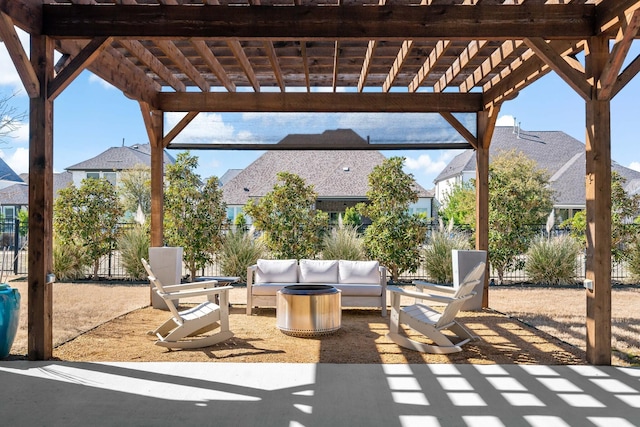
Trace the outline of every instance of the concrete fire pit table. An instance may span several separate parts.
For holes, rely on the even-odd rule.
[[[277,328],[287,335],[306,337],[318,336],[332,333],[341,328],[341,291],[330,285],[312,284],[299,284],[286,286],[277,292],[276,310]]]

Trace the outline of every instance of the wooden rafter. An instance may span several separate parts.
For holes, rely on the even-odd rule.
[[[228,76],[225,70],[213,53],[208,47],[205,41],[201,40],[191,40],[191,43],[210,69],[225,88],[230,92],[236,92],[236,86]]]
[[[431,72],[438,60],[443,56],[451,42],[448,40],[440,40],[432,50],[415,76],[408,88],[409,93],[417,91],[422,84],[424,80]]]
[[[401,47],[398,52],[394,61],[382,87],[383,92],[388,92],[396,79],[399,73],[402,68],[407,57],[410,53],[413,46],[413,40],[404,40]]]
[[[31,63],[20,41],[11,18],[3,12],[0,12],[0,39],[2,39],[21,79],[27,93],[32,98],[39,95],[40,87],[38,79]]]
[[[526,45],[535,52],[538,57],[542,58],[549,67],[553,70],[571,87],[585,100],[591,99],[591,86],[586,80],[585,75],[577,70],[546,42],[541,38],[529,38],[525,40]]]
[[[269,41],[265,41],[265,49],[271,65],[273,70],[273,72],[279,87],[282,92],[286,91],[286,86],[284,80],[283,75],[273,43],[274,42]]]
[[[335,40],[334,51],[333,74],[332,83],[332,87],[334,93],[337,89],[339,73],[338,70],[339,59],[340,49],[340,42]]]
[[[481,65],[476,68],[465,80],[459,87],[460,92],[469,92],[487,76],[493,69],[495,64],[499,64],[513,53],[522,43],[522,41],[507,40],[501,44],[498,48],[494,50],[488,58],[483,61]]]
[[[245,74],[249,80],[255,92],[260,92],[260,85],[256,75],[247,56],[244,51],[240,42],[234,39],[235,40],[229,40],[227,43],[229,47],[240,64]]]
[[[377,45],[377,40],[369,40],[368,44],[360,74],[359,80],[357,86],[358,92],[362,92],[368,76],[371,63],[375,49]]]
[[[172,41],[164,40],[157,40],[156,43],[159,48],[173,61],[176,66],[180,69],[204,92],[208,92],[210,90],[210,86],[197,69],[193,65],[176,46]]]
[[[300,50],[305,79],[305,83],[307,91],[308,92],[310,92],[310,79],[309,64],[308,60],[307,51],[306,41],[301,41],[300,44]]]
[[[453,63],[442,75],[438,81],[434,86],[434,92],[442,92],[456,76],[457,77],[462,70],[479,52],[488,42],[485,40],[472,40],[459,56],[455,59]]]
[[[170,70],[139,41],[135,40],[119,40],[119,43],[133,55],[137,58],[161,79],[163,80],[171,87],[175,90],[181,92],[186,91],[186,87],[184,83],[177,78]]]
[[[105,37],[99,37],[92,40],[75,56],[60,70],[54,79],[48,86],[48,94],[49,98],[53,99],[59,95],[86,67],[96,60],[99,55],[110,46],[111,38]]]

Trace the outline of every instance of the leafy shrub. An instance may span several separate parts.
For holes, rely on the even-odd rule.
[[[576,261],[581,249],[581,244],[573,237],[566,235],[551,238],[541,237],[536,238],[531,245],[526,253],[525,270],[530,280],[536,283],[551,284],[572,283],[576,275]]]
[[[54,238],[53,251],[53,272],[58,280],[72,280],[84,277],[84,271],[91,263],[84,248],[78,245],[67,243],[61,243]]]
[[[150,242],[150,238],[148,232],[145,227],[138,225],[126,230],[120,234],[117,240],[117,246],[119,250],[123,267],[131,279],[136,280],[144,279],[146,276],[146,272],[140,260],[142,258],[148,258]]]
[[[466,236],[461,233],[450,231],[441,231],[433,232],[427,244],[423,249],[424,267],[430,278],[438,283],[453,283],[452,250],[465,250],[470,249],[470,245]]]
[[[250,233],[242,231],[236,231],[228,233],[225,237],[218,257],[218,261],[223,275],[238,276],[241,280],[246,282],[247,267],[256,263],[258,259],[264,257],[265,249],[261,240],[253,239]]]
[[[330,234],[325,235],[323,242],[322,258],[326,259],[361,260],[365,259],[365,254],[363,244],[363,240],[357,235],[357,226],[343,226],[332,230]]]
[[[628,267],[633,279],[639,282],[640,278],[640,236],[637,236],[631,244],[629,245],[627,253],[628,257]]]

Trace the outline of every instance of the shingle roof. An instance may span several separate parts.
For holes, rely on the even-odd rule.
[[[151,158],[151,149],[149,144],[138,144],[130,146],[112,147],[92,158],[65,168],[69,171],[78,170],[124,170],[133,168],[141,164],[143,165],[150,166]],[[165,151],[164,154],[164,165],[175,163],[175,159]]]
[[[0,180],[5,181],[12,181],[18,183],[22,183],[23,181],[13,170],[6,162],[0,158]]]
[[[551,186],[555,192],[556,206],[584,206],[586,196],[585,176],[586,172],[585,145],[581,142],[561,131],[540,131],[536,132],[520,130],[519,134],[511,127],[496,127],[492,139],[490,150],[490,156],[514,149],[521,152],[529,158],[535,161],[538,167],[546,169],[549,174]],[[451,161],[436,179],[438,181],[457,175],[465,171],[476,171],[474,150],[466,150]],[[638,190],[637,186],[640,179],[640,173],[612,162],[612,170],[616,171],[627,180],[625,189],[632,194]]]
[[[297,175],[304,179],[307,185],[313,184],[319,199],[346,198],[364,199],[369,187],[368,178],[374,167],[382,163],[387,158],[376,150],[311,150],[307,151],[295,150],[272,150],[265,153],[227,182],[222,187],[225,202],[230,205],[244,205],[249,199],[261,197],[271,191],[276,183],[276,174],[281,171],[286,171]],[[313,138],[319,141],[337,134],[333,132],[326,132],[320,135],[289,135],[283,141],[296,137]],[[416,184],[420,197],[432,197],[431,193]],[[347,133],[342,131],[338,133],[343,139]],[[354,132],[349,130],[360,139]]]

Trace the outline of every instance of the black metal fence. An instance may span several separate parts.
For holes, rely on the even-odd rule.
[[[19,219],[14,221],[0,222],[2,229],[0,236],[0,271],[3,277],[9,275],[26,275],[28,271],[27,246],[26,228],[21,229]],[[101,259],[98,274],[99,278],[118,280],[128,280],[129,277],[123,266],[119,251],[115,247],[110,253]],[[612,282],[628,283],[632,280],[625,262],[612,262]],[[505,272],[503,279],[508,283],[521,283],[528,282],[528,278],[524,269]],[[429,274],[421,267],[414,273],[405,273],[401,275],[400,280],[412,280],[417,279],[430,280]],[[206,276],[224,275],[215,261],[199,271],[199,275]],[[585,257],[583,253],[576,261],[576,280],[582,280],[585,276]],[[550,234],[555,235],[567,234],[567,230],[555,228]],[[545,226],[535,226],[540,234],[546,234]],[[89,276],[93,274],[92,268],[88,267],[85,275]],[[497,280],[498,274],[493,270],[490,277]],[[438,224],[433,224],[430,228],[430,232],[438,228]],[[131,226],[130,224],[121,224],[120,227],[125,228]],[[183,273],[186,277],[189,273],[185,268]]]

